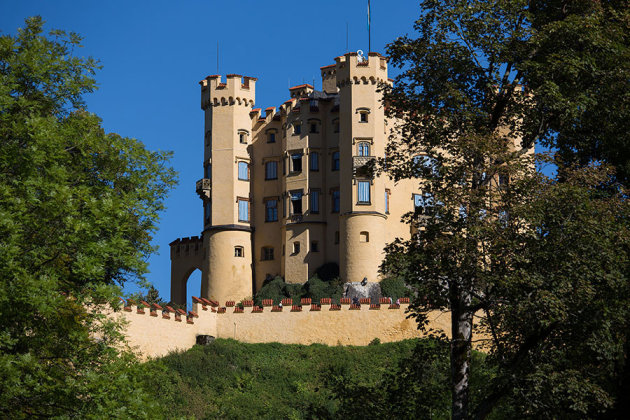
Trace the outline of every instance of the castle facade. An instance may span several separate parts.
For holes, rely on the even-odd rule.
[[[281,275],[289,283],[304,283],[324,262],[338,263],[343,281],[379,281],[378,268],[384,258],[384,246],[398,237],[409,238],[411,227],[401,222],[401,216],[423,203],[417,180],[406,180],[395,183],[385,174],[374,176],[367,168],[371,160],[384,156],[386,143],[391,134],[378,90],[380,83],[389,83],[386,57],[371,52],[364,58],[353,52],[335,58],[335,63],[321,68],[322,92],[307,84],[289,88],[290,98],[278,108],[254,109],[256,78],[230,74],[224,83],[219,75],[207,76],[201,83],[201,107],[204,112],[205,134],[203,145],[203,176],[195,185],[204,207],[202,236],[178,239],[171,243],[171,300],[180,303],[186,302],[186,281],[195,268],[202,271],[201,297],[216,300],[239,300],[252,296],[269,276]]]

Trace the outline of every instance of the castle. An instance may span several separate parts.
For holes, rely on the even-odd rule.
[[[323,263],[333,262],[339,264],[341,277],[345,282],[379,281],[378,267],[382,263],[384,246],[398,237],[409,238],[411,228],[400,221],[402,215],[423,204],[417,180],[406,180],[395,183],[386,175],[374,175],[367,169],[371,160],[384,156],[391,123],[385,116],[378,84],[389,83],[386,57],[370,52],[367,57],[352,52],[336,58],[334,64],[321,67],[322,91],[316,91],[312,85],[304,84],[290,88],[290,98],[278,108],[254,109],[256,78],[229,73],[223,83],[220,75],[211,75],[201,81],[201,107],[204,112],[205,127],[203,177],[195,185],[203,204],[203,231],[201,236],[177,239],[170,244],[171,268],[171,301],[185,304],[187,279],[196,268],[202,271],[201,297],[216,300],[239,300],[252,296],[269,276],[281,275],[289,283],[305,283]]]

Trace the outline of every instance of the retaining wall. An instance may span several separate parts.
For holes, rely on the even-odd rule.
[[[188,313],[168,307],[162,308],[154,304],[150,310],[148,304],[128,302],[122,311],[113,312],[111,316],[122,317],[128,322],[126,336],[129,344],[144,357],[161,357],[172,351],[189,349],[195,344],[197,335],[202,334],[222,338],[230,338],[249,343],[277,342],[288,344],[367,345],[377,337],[383,343],[424,336],[418,329],[415,320],[407,318],[408,301],[403,299],[398,306],[382,299],[382,304],[369,304],[353,305],[346,299],[342,305],[331,304],[324,298],[321,305],[313,305],[306,299],[299,305],[268,306],[257,307],[250,301],[243,302],[244,308],[237,307],[233,301],[221,306],[216,302],[194,298],[193,310]],[[448,312],[436,311],[430,314],[430,327],[448,332],[450,328],[450,316]]]

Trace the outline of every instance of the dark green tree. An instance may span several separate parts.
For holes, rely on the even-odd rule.
[[[103,131],[97,116],[86,111],[82,96],[95,90],[94,72],[99,66],[94,59],[75,56],[81,41],[79,35],[56,30],[44,35],[42,18],[29,18],[15,36],[0,36],[0,319],[0,413],[7,418],[62,417],[93,418],[124,418],[149,416],[156,405],[148,399],[139,381],[141,368],[121,343],[118,326],[100,315],[94,305],[115,301],[125,280],[141,280],[146,268],[146,258],[153,250],[150,242],[165,195],[174,182],[174,173],[168,165],[169,153],[148,151],[139,141]]]
[[[426,195],[408,222],[416,224],[418,233],[410,241],[393,243],[384,270],[403,277],[415,288],[414,311],[422,324],[429,309],[449,309],[452,315],[451,366],[452,417],[468,418],[469,369],[473,314],[482,312],[494,359],[501,370],[487,401],[479,404],[477,415],[484,417],[501,401],[511,398],[523,415],[563,416],[563,412],[585,417],[608,409],[616,403],[613,371],[624,365],[623,344],[629,327],[612,313],[626,313],[622,302],[627,302],[626,204],[615,179],[624,183],[628,177],[630,53],[630,9],[627,2],[559,1],[544,2],[519,0],[421,1],[421,15],[415,25],[417,36],[397,38],[388,48],[391,64],[402,69],[393,87],[384,86],[388,115],[396,119],[397,136],[392,138],[387,150],[386,169],[395,179],[418,178]],[[535,172],[531,151],[536,142],[557,148],[558,179],[549,179]],[[567,350],[568,345],[579,346],[590,331],[606,340],[606,351]],[[555,319],[541,296],[531,302],[530,312],[520,311],[518,306],[539,293],[552,296],[558,312]],[[616,168],[616,173],[587,165],[603,159]],[[591,324],[581,323],[572,311],[594,313]],[[539,391],[540,405],[533,404],[535,390],[563,389],[561,396]],[[564,357],[541,360],[551,346]],[[618,298],[598,307],[599,298],[613,294]],[[554,388],[544,375],[553,373],[558,386]],[[584,374],[589,367],[599,372],[599,378]],[[569,262],[578,268],[593,267],[585,272],[568,269]],[[527,293],[518,284],[519,279],[532,287]],[[549,231],[549,223],[556,223],[563,228]],[[598,370],[597,364],[605,360],[607,369]],[[615,335],[605,334],[614,324]],[[538,369],[546,363],[548,368],[545,374]],[[574,230],[567,236],[566,225]]]

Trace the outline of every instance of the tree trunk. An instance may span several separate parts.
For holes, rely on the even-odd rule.
[[[468,419],[469,375],[470,371],[472,324],[472,313],[461,309],[458,305],[452,305],[451,322],[451,327],[452,337],[450,349],[451,373],[452,415],[452,420],[463,420]]]

